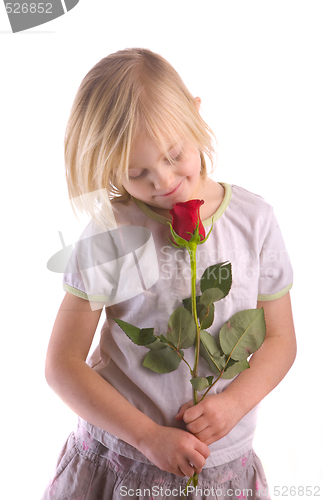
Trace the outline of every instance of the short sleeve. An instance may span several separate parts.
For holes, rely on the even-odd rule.
[[[258,290],[258,301],[268,301],[278,299],[288,292],[292,288],[293,282],[293,272],[289,256],[285,246],[281,231],[273,211],[272,210],[269,224],[267,225],[267,229],[260,254],[260,274]]]
[[[89,226],[76,245],[64,273],[63,280],[63,290],[90,301],[93,310],[116,304],[134,297],[151,287],[158,279],[158,269],[156,252],[151,232],[147,228],[135,226],[124,226],[111,230],[99,232],[93,231],[93,227]]]

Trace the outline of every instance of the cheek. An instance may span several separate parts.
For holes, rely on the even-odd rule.
[[[199,156],[199,155],[194,157],[189,161],[188,161],[185,167],[186,175],[190,177],[199,177],[201,168],[201,160]]]
[[[137,182],[123,182],[123,186],[129,194],[137,198],[140,197],[144,196],[144,195],[146,191],[145,185],[144,183],[140,181],[135,181]]]

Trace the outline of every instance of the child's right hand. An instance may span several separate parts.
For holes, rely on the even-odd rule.
[[[208,446],[203,443],[192,434],[181,429],[156,425],[154,431],[148,435],[146,441],[141,448],[142,453],[153,463],[160,469],[183,477],[185,476],[190,477],[195,473],[200,473],[210,452]]]
[[[210,454],[208,446],[191,433],[181,429],[160,426],[135,407],[99,374],[92,369],[86,362],[88,354],[97,326],[101,312],[97,310],[92,311],[88,301],[67,292],[57,315],[49,345],[46,362],[46,377],[49,384],[67,405],[83,419],[123,440],[138,449],[153,463],[162,470],[181,476],[192,476],[194,472],[199,472],[204,465],[206,459]]]

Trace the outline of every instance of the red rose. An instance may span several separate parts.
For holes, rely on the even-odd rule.
[[[204,204],[204,200],[190,200],[182,203],[176,203],[170,211],[173,219],[172,224],[173,230],[182,238],[187,241],[191,241],[190,240],[195,231],[199,220],[199,232],[200,240],[205,239],[205,230],[203,225],[200,219],[200,206]]]

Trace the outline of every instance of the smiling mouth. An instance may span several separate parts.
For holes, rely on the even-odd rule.
[[[182,180],[173,190],[160,196],[165,197],[166,197],[176,192],[177,190],[180,186],[182,182]]]

